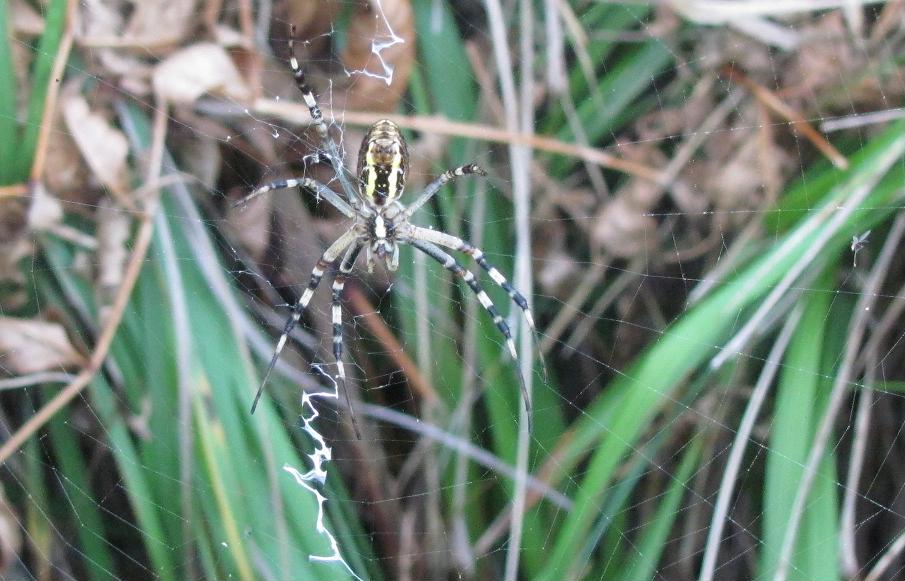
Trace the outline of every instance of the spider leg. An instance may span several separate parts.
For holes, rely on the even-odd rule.
[[[465,253],[472,257],[475,261],[489,276],[494,282],[505,291],[513,302],[522,310],[526,323],[532,332],[544,375],[545,384],[548,380],[548,373],[546,361],[540,346],[539,334],[536,328],[532,312],[528,303],[524,296],[510,284],[503,274],[486,260],[482,250],[462,239],[443,232],[411,225],[407,234],[415,239],[427,241],[447,248]]]
[[[533,425],[531,404],[526,383],[519,364],[519,358],[509,326],[496,309],[492,301],[482,288],[472,272],[466,269],[452,256],[431,242],[414,238],[402,240],[431,257],[452,273],[462,278],[476,296],[479,302],[492,318],[499,331],[504,335],[509,352],[516,365],[516,370],[527,414],[529,432],[533,432]]]
[[[273,355],[256,394],[250,412],[254,414],[265,387],[291,332],[297,324],[308,305],[325,272],[336,260],[356,239],[358,235],[351,229],[336,240],[323,254],[318,260],[312,271],[308,286],[294,306],[292,314],[285,324],[283,332],[278,341]]]
[[[255,198],[272,190],[298,188],[312,192],[314,192],[317,198],[323,198],[327,201],[347,217],[354,217],[355,213],[351,206],[341,198],[330,188],[310,178],[292,178],[272,182],[261,186],[239,200],[230,205],[234,208],[243,205]]]
[[[475,174],[475,175],[486,176],[488,173],[476,164],[469,164],[445,171],[427,185],[422,193],[412,204],[408,205],[403,215],[403,219],[408,219],[426,203],[447,183],[457,177]]]
[[[362,207],[356,190],[348,179],[337,144],[330,138],[328,127],[324,119],[313,92],[307,83],[304,71],[296,58],[294,48],[295,26],[291,24],[288,45],[290,56],[289,61],[290,67],[297,86],[309,111],[323,146],[326,150],[326,155],[338,178],[349,205],[356,209]]]
[[[334,279],[332,287],[332,317],[333,339],[333,353],[337,366],[340,388],[344,391],[352,423],[356,438],[360,440],[361,436],[347,386],[344,364],[342,360],[343,350],[342,305],[342,295],[347,275],[350,271],[363,246],[361,243],[356,243],[349,247],[341,263],[339,270]]]

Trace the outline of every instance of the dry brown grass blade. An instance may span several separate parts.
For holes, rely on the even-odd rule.
[[[594,148],[575,145],[549,137],[512,132],[484,125],[451,121],[439,116],[420,116],[390,115],[359,111],[348,111],[336,112],[324,110],[325,117],[336,114],[346,125],[367,126],[382,118],[388,118],[403,128],[438,135],[445,135],[506,144],[525,145],[539,151],[560,154],[581,159],[653,182],[661,183],[663,179],[659,170],[643,164],[620,158]],[[257,114],[272,116],[293,123],[304,125],[310,124],[310,115],[305,105],[269,99],[257,99],[253,105],[253,111]]]
[[[414,390],[429,404],[436,402],[440,399],[431,383],[425,379],[418,367],[405,351],[401,344],[382,319],[377,313],[375,308],[367,299],[360,290],[351,284],[347,289],[347,297],[351,306],[357,317],[361,318],[368,329],[385,348],[388,354],[403,372]]]
[[[29,184],[21,183],[19,184],[15,184],[4,186],[0,186],[0,199],[24,197],[29,193]]]
[[[47,157],[47,151],[54,119],[56,115],[56,107],[62,78],[64,74],[73,42],[77,9],[77,0],[69,0],[67,4],[66,22],[63,35],[54,61],[49,83],[50,83],[44,104],[42,119],[30,175],[31,181],[37,181],[41,179]]]
[[[765,87],[757,83],[738,70],[726,65],[721,71],[721,75],[732,81],[738,82],[745,87],[765,106],[788,121],[800,132],[839,169],[847,169],[849,165],[847,158],[831,144],[797,111],[780,99],[776,94]]]

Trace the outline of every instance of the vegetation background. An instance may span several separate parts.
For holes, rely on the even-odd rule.
[[[5,579],[346,579],[644,579],[902,579],[905,521],[903,442],[903,238],[905,2],[844,0],[480,1],[13,0],[0,3],[0,360],[5,377],[0,380],[0,576]],[[351,392],[364,436],[355,440],[345,407],[332,401],[328,292],[321,288],[305,327],[296,331],[256,415],[248,409],[281,327],[315,260],[343,224],[340,216],[304,193],[275,192],[237,210],[229,206],[261,183],[299,173],[319,144],[286,65],[288,24],[298,27],[299,52],[351,170],[364,127],[385,115],[399,122],[410,140],[409,195],[446,168],[477,160],[491,177],[461,179],[445,189],[416,221],[470,238],[531,297],[540,332],[537,346],[512,313],[532,391],[535,430],[529,435],[514,370],[496,330],[468,291],[438,266],[406,251],[397,274],[358,268],[345,297]],[[312,469],[313,425],[331,448],[322,523],[317,498],[292,475]],[[334,554],[324,524],[349,567],[308,558]],[[314,423],[301,391],[317,396]],[[494,301],[509,313],[507,295],[491,287]],[[306,171],[328,182],[330,173],[309,163]]]

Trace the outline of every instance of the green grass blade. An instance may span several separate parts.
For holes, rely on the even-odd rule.
[[[689,481],[698,466],[703,447],[701,438],[697,438],[689,444],[674,475],[669,476],[671,481],[664,493],[651,521],[645,525],[640,534],[639,539],[630,550],[632,554],[627,565],[613,578],[625,581],[643,581],[657,578],[656,566],[665,547],[674,523],[679,514],[679,505],[689,486]]]
[[[13,37],[10,30],[9,11],[9,2],[1,2],[0,7],[0,185],[7,185],[12,183],[15,175],[16,153],[17,132],[16,117],[16,83],[12,60],[12,47]]]
[[[48,425],[50,439],[60,470],[55,470],[61,494],[66,498],[66,509],[72,511],[77,517],[79,525],[76,531],[81,556],[80,561],[90,579],[101,581],[116,577],[115,567],[109,548],[108,534],[99,511],[100,503],[91,493],[90,474],[72,433],[68,411],[63,410],[54,417]]]
[[[597,417],[602,413],[597,403],[592,404],[587,419],[579,420],[576,430],[602,436],[600,444],[595,447],[587,472],[575,499],[576,505],[557,537],[548,565],[539,578],[548,581],[563,578],[573,567],[573,548],[586,533],[599,510],[610,480],[627,452],[632,449],[643,427],[664,404],[669,402],[675,389],[689,374],[715,354],[713,347],[725,340],[739,312],[755,303],[811,245],[820,232],[820,227],[808,232],[805,220],[733,281],[714,292],[678,321],[607,389],[618,394],[616,404],[619,414],[610,417],[604,430]],[[875,183],[874,192],[865,202],[865,207],[882,208],[895,196],[892,180],[900,170],[897,161],[905,151],[905,136],[899,123],[876,139],[885,144],[881,152],[849,170],[846,181],[827,196],[826,204],[836,204],[855,189]],[[845,247],[850,232],[862,227],[867,220],[880,220],[891,212],[882,211],[866,214],[854,213],[825,251],[831,256]],[[891,168],[895,169],[888,182],[879,182]],[[576,440],[587,441],[582,433]]]
[[[764,494],[761,562],[759,578],[769,579],[775,570],[781,553],[791,510],[818,422],[827,402],[821,395],[823,361],[830,355],[825,339],[829,320],[840,329],[838,316],[830,316],[830,309],[836,297],[828,292],[814,292],[805,297],[805,309],[799,326],[787,352],[778,383],[766,469]],[[833,577],[815,576],[819,569],[826,569],[836,563],[836,545],[826,546],[826,540],[835,538],[836,506],[828,506],[834,499],[833,484],[828,492],[824,478],[819,477],[812,496],[818,501],[809,505],[802,525],[796,554],[790,570],[790,579],[838,578],[838,570]],[[820,475],[829,477],[829,483],[836,482],[829,453]],[[826,273],[814,288],[832,288],[834,274]]]

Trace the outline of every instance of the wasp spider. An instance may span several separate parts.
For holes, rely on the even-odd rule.
[[[362,249],[366,251],[367,266],[371,271],[376,261],[384,261],[389,271],[395,271],[399,263],[399,244],[408,244],[434,259],[466,283],[503,335],[510,354],[515,363],[531,428],[531,409],[524,378],[518,365],[518,356],[510,329],[472,272],[465,268],[443,248],[466,253],[487,273],[493,282],[503,288],[522,311],[529,328],[536,330],[528,302],[485,257],[480,249],[455,236],[412,224],[409,219],[449,181],[464,175],[486,175],[486,171],[474,164],[464,165],[444,172],[430,183],[411,205],[406,206],[400,200],[404,188],[409,160],[406,142],[397,125],[390,120],[380,120],[369,127],[359,151],[356,188],[351,184],[344,168],[337,144],[330,136],[326,122],[294,53],[294,28],[289,37],[290,66],[297,85],[308,108],[321,141],[324,157],[329,161],[341,185],[342,196],[323,184],[306,177],[287,179],[263,185],[234,204],[238,206],[271,190],[299,188],[324,199],[351,220],[351,225],[327,248],[314,267],[307,287],[293,307],[250,410],[254,412],[265,386],[291,331],[299,321],[325,273],[333,270],[332,301],[333,348],[340,387],[345,391],[346,376],[343,361],[342,310],[341,303],[345,281]],[[360,436],[347,390],[346,397],[356,435]]]

